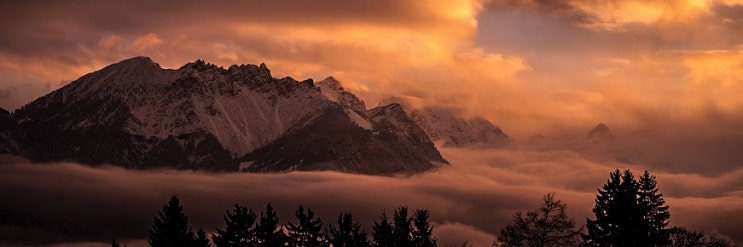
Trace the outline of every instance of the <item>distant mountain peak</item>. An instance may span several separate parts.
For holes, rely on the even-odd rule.
[[[480,116],[476,116],[472,118],[466,119],[459,114],[455,110],[436,107],[424,107],[422,108],[409,110],[408,115],[428,134],[432,141],[441,143],[444,147],[467,148],[498,148],[510,145],[512,140],[498,127],[485,118]]]
[[[155,62],[150,58],[145,56],[138,56],[123,60],[117,63],[110,65],[110,67],[114,67],[118,69],[133,70],[144,68],[155,68],[159,69],[161,68],[159,64]]]
[[[318,82],[317,81],[317,85],[324,86],[334,90],[341,91],[345,91],[341,83],[337,79],[332,76],[329,76],[324,79]]]
[[[615,139],[616,137],[611,131],[609,127],[604,123],[599,123],[590,131],[588,135],[589,139],[595,139],[608,140]]]
[[[342,105],[347,108],[348,108],[361,115],[365,115],[366,110],[366,106],[363,100],[360,99],[352,93],[344,89],[340,81],[339,82],[335,77],[330,76],[314,84],[320,89],[323,96],[327,98],[332,101]]]

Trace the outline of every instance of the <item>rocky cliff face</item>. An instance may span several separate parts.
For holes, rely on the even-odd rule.
[[[387,120],[389,113],[400,119],[395,111],[366,110],[363,101],[341,87],[339,82],[331,77],[316,84],[311,80],[297,81],[289,77],[275,79],[265,65],[233,65],[226,69],[198,60],[176,70],[163,69],[149,58],[135,57],[86,75],[64,87],[38,99],[21,108],[8,117],[17,127],[16,135],[20,154],[37,161],[69,160],[92,164],[108,163],[133,168],[170,167],[180,169],[196,169],[226,171],[246,170],[251,171],[318,170],[328,169],[373,174],[425,171],[445,162],[423,131],[417,126],[386,124],[395,121],[416,124],[403,113],[405,119]]]

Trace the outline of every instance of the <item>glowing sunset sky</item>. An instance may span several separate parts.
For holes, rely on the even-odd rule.
[[[189,1],[166,2],[131,1],[124,4],[95,1],[44,1],[3,3],[0,42],[0,107],[14,109],[83,75],[128,57],[142,55],[151,57],[165,67],[176,68],[187,62],[202,59],[220,65],[266,62],[276,76],[290,75],[297,78],[334,76],[372,105],[390,95],[407,96],[420,99],[424,104],[444,104],[488,117],[513,135],[525,137],[538,133],[574,127],[587,128],[600,121],[634,130],[655,128],[674,123],[735,126],[740,123],[743,61],[743,2],[731,0],[617,1],[549,1],[545,0],[471,1],[391,1],[217,1],[213,2]]]
[[[474,203],[480,194],[499,193],[499,200],[524,191],[516,206],[502,207],[498,218],[508,220],[514,209],[525,210],[551,188],[572,207],[580,224],[589,213],[595,188],[608,178],[608,172],[615,168],[648,169],[659,177],[659,186],[670,197],[673,224],[682,223],[702,231],[719,232],[741,244],[743,198],[743,0],[459,0],[455,1],[343,0],[314,1],[300,0],[274,1],[162,1],[134,0],[125,2],[97,1],[3,1],[0,5],[0,106],[11,111],[84,75],[132,56],[148,56],[165,68],[175,68],[199,58],[221,66],[266,63],[275,77],[291,76],[297,79],[335,77],[372,107],[394,95],[420,106],[439,106],[457,110],[468,116],[483,115],[514,138],[517,148],[491,154],[480,152],[472,157],[455,150],[442,151],[453,164],[472,164],[466,169],[457,168],[448,175],[430,174],[417,180],[424,185],[409,185],[410,193],[431,192],[433,198],[449,198],[481,187],[474,185],[433,193],[441,186],[433,181],[458,181],[457,177],[486,176],[488,190],[462,195]],[[607,123],[619,140],[607,149],[587,146],[565,136],[585,135],[599,122]],[[474,226],[487,242],[502,224],[469,223],[463,215],[455,222]],[[525,145],[536,134],[562,139],[560,143],[536,147]],[[630,157],[636,164],[620,164],[614,160],[616,152]],[[559,176],[542,172],[543,166],[553,167]],[[725,222],[726,213],[732,213],[738,223]],[[387,178],[365,178],[370,185]],[[323,174],[322,179],[333,180],[339,174]],[[719,210],[709,218],[699,212]],[[137,172],[126,171],[123,180]],[[43,174],[50,171],[33,171],[29,174]],[[388,205],[402,202],[394,199]]]

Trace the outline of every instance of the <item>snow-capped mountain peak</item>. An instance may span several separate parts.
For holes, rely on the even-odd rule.
[[[406,133],[418,143],[431,143],[425,133],[405,130],[396,125],[383,125],[369,117],[363,101],[343,88],[337,79],[330,77],[315,84],[311,79],[300,82],[290,77],[274,78],[266,65],[232,65],[227,69],[199,60],[188,63],[176,70],[162,68],[148,57],[134,57],[86,75],[64,87],[38,99],[15,112],[12,117],[15,121],[22,120],[24,154],[33,160],[46,161],[70,159],[93,164],[108,163],[131,167],[147,167],[164,166],[180,168],[223,170],[235,170],[248,156],[264,171],[278,170],[287,161],[273,160],[269,163],[261,163],[260,153],[266,153],[270,146],[288,138],[312,140],[303,135],[344,140],[337,148],[363,148],[374,143],[382,150],[406,150],[410,153],[388,154],[396,157],[411,156],[406,164],[416,164],[414,170],[419,171],[434,167],[431,162],[443,160],[433,146],[420,149],[403,149],[399,146],[410,144],[389,139],[381,140],[375,133],[384,130],[390,133]],[[352,152],[343,157],[335,157],[329,154],[306,153],[314,143],[300,143],[294,155],[304,163],[296,169],[321,169],[320,163],[332,162],[345,171],[371,173],[410,172],[403,161],[383,160],[360,162],[371,159],[371,152]],[[336,131],[355,133],[359,137],[349,139]],[[322,159],[310,158],[314,155],[329,155]],[[268,153],[283,152],[283,146]],[[381,169],[359,166],[386,166]],[[321,139],[335,146],[336,141]],[[348,167],[341,160],[357,167]],[[337,153],[337,149],[323,151]],[[345,126],[336,129],[328,126]],[[319,164],[309,164],[313,159]]]

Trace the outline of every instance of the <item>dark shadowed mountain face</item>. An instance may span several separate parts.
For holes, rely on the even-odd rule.
[[[14,136],[20,153],[36,162],[70,160],[90,164],[108,163],[130,168],[151,168],[162,167],[222,171],[238,171],[241,167],[248,171],[328,170],[373,174],[407,173],[425,171],[445,162],[428,137],[401,109],[393,105],[366,111],[363,101],[341,87],[339,82],[332,77],[315,84],[310,80],[300,82],[288,77],[274,79],[265,65],[234,65],[226,69],[198,60],[176,70],[163,69],[149,58],[135,57],[86,75],[64,87],[34,101],[11,114],[0,115],[0,121],[9,120],[13,127],[3,127],[0,137]],[[0,145],[9,146],[0,138]]]
[[[347,113],[341,107],[332,107],[327,109],[320,119],[308,126],[279,139],[275,142],[248,155],[242,169],[250,171],[331,170],[348,172],[377,174],[408,173],[420,172],[435,168],[437,164],[448,163],[441,156],[424,132],[407,117],[399,105],[394,104],[373,109],[368,111],[371,130],[364,129],[348,119]]]
[[[18,146],[14,139],[16,139],[15,135],[18,131],[18,127],[16,123],[12,119],[9,112],[4,109],[0,108],[0,154],[9,153],[17,153]]]

